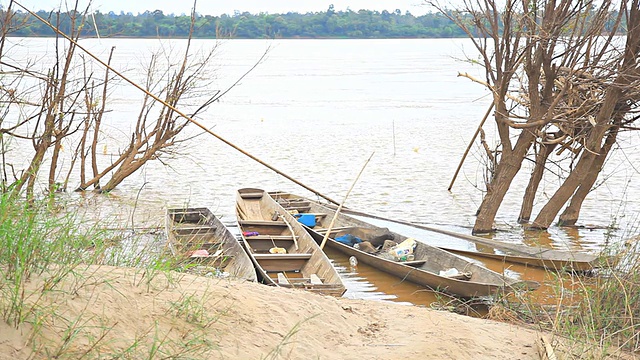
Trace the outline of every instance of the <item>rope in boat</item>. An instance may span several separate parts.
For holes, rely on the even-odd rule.
[[[299,249],[298,244],[295,233],[292,227],[288,221],[284,218],[284,216],[276,212],[279,218],[283,220],[287,226],[292,235],[294,243],[295,249],[297,250]]]

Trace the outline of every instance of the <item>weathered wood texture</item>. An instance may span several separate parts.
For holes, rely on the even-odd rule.
[[[346,290],[339,275],[329,260],[313,239],[296,219],[269,196],[269,194],[259,189],[240,189],[237,194],[236,209],[237,218],[243,241],[261,279],[266,284],[276,286],[297,288],[334,296],[341,296]],[[284,249],[287,253],[277,253],[280,249]],[[323,279],[319,284],[314,278]]]
[[[235,237],[208,208],[169,208],[166,214],[166,220],[167,246],[173,254],[187,262],[193,262],[217,268],[221,271],[228,273],[230,277],[253,281],[257,281],[257,276],[251,260]],[[205,250],[211,255],[202,257],[192,257],[193,252],[198,250]]]

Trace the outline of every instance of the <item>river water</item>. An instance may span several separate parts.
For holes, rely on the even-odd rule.
[[[467,39],[420,39],[407,40],[196,40],[193,47],[204,52],[216,47],[216,54],[202,82],[206,93],[228,88],[268,50],[267,56],[252,72],[197,119],[214,132],[301,182],[334,199],[342,199],[369,156],[374,154],[345,204],[351,208],[390,218],[397,218],[470,234],[476,210],[482,198],[483,170],[481,151],[474,146],[451,192],[447,189],[458,164],[490,101],[488,90],[457,74],[465,72],[479,78],[484,78],[482,69],[465,59],[478,58]],[[86,195],[85,208],[105,221],[150,226],[161,223],[166,206],[208,206],[229,224],[233,223],[235,190],[246,186],[311,195],[306,190],[250,159],[206,133],[182,145],[177,154],[149,164],[129,178],[108,196]],[[601,228],[617,224],[612,240],[624,238],[635,230],[640,209],[640,196],[638,135],[628,132],[621,137],[619,150],[606,165],[603,178],[606,182],[593,191],[584,204],[580,223],[593,226],[582,229],[565,230],[553,227],[547,232],[525,234],[516,223],[520,201],[529,176],[526,170],[516,179],[496,219],[496,238],[512,242],[543,243],[558,248],[598,251],[612,234]],[[115,39],[85,39],[81,44],[105,60],[111,47],[115,46],[114,66],[136,81],[143,81],[143,70],[153,51],[177,54],[184,45],[184,40]],[[131,86],[123,83],[111,91],[103,136],[99,145],[103,162],[115,157],[130,128],[134,126],[143,95]],[[36,67],[50,65],[55,43],[53,39],[13,39],[10,56],[14,62],[26,58],[37,58]],[[539,194],[542,199],[549,198],[560,182],[556,176],[549,176],[543,180]],[[10,156],[17,165],[27,157],[29,146],[17,144]],[[485,128],[490,144],[497,137],[490,120]],[[400,300],[412,302],[416,295],[410,287]],[[393,296],[393,290],[385,289],[382,296]],[[539,201],[534,209],[539,209],[545,202]],[[198,133],[194,127],[188,134]]]

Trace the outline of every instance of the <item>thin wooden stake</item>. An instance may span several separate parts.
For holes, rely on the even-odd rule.
[[[355,179],[353,183],[346,194],[344,198],[337,208],[333,217],[321,243],[320,248],[323,249],[327,241],[332,229],[336,219],[337,219],[338,215],[342,209],[344,204],[346,201],[350,193],[359,179],[364,170],[375,153],[376,152],[372,152],[372,153],[365,163]]]
[[[451,191],[454,183],[470,149],[475,141],[475,140],[491,112],[495,104],[492,102],[489,107],[477,129],[469,143],[469,144],[464,153],[456,171],[450,184],[447,191]]]
[[[395,120],[392,121],[393,139],[393,152],[394,158],[396,155],[396,146],[395,129]]]
[[[337,201],[302,183],[292,177],[245,151],[241,148],[222,137],[192,118],[148,91],[103,61],[83,47],[78,43],[57,28],[41,17],[21,4],[15,1],[13,2],[34,17],[51,28],[55,32],[69,41],[87,54],[103,66],[113,72],[118,76],[136,88],[173,111],[182,117],[236,150],[262,165],[300,186],[325,199],[334,204],[339,205]],[[255,65],[238,80],[238,82],[259,64],[266,55],[266,51]]]

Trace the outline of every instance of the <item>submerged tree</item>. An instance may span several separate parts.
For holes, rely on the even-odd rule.
[[[138,170],[148,161],[160,159],[163,154],[171,152],[175,145],[183,141],[177,137],[190,122],[171,109],[179,108],[187,97],[197,97],[196,93],[210,85],[210,80],[206,78],[205,72],[216,50],[216,46],[200,57],[191,57],[191,36],[186,41],[186,47],[180,62],[175,63],[171,55],[171,51],[153,54],[146,69],[147,77],[144,89],[145,93],[129,142],[120,150],[117,159],[98,173],[96,164],[97,140],[100,129],[101,118],[104,113],[104,102],[100,109],[94,109],[94,94],[87,95],[87,112],[95,115],[93,143],[90,147],[93,176],[89,181],[84,170],[81,172],[82,180],[77,190],[85,190],[91,186],[100,191],[111,191],[125,179]],[[189,116],[194,117],[206,109],[220,96],[220,92],[214,92],[213,96],[208,95]],[[104,186],[100,186],[100,180],[108,176],[108,181]],[[150,94],[163,99],[164,104],[159,103]],[[192,16],[191,34],[195,24]],[[106,98],[103,91],[102,99]]]
[[[207,73],[219,42],[213,42],[213,46],[196,54],[192,48],[191,36],[184,40],[184,47],[177,60],[173,49],[165,47],[152,55],[146,69],[146,83],[139,87],[144,93],[137,117],[132,119],[132,132],[120,138],[116,156],[109,161],[100,157],[99,144],[109,132],[105,127],[105,115],[108,111],[108,96],[110,87],[116,79],[115,72],[109,69],[114,49],[109,54],[106,69],[95,70],[77,42],[82,33],[88,11],[81,13],[75,10],[64,13],[55,13],[46,23],[71,24],[71,33],[62,34],[58,25],[50,25],[60,34],[55,40],[55,55],[53,65],[45,65],[43,70],[34,70],[37,60],[12,57],[12,53],[5,50],[5,45],[12,42],[8,37],[11,31],[21,24],[16,24],[11,7],[2,12],[2,37],[0,41],[0,100],[2,104],[0,116],[0,154],[2,158],[2,191],[26,192],[32,198],[37,180],[45,180],[47,192],[64,191],[70,182],[77,183],[76,190],[83,191],[92,188],[99,192],[110,191],[151,160],[158,160],[166,154],[174,154],[177,144],[189,140],[179,136],[190,122],[177,108],[190,109],[188,115],[192,120],[238,83],[223,91],[210,90],[212,75]],[[34,150],[26,168],[21,168],[19,164],[25,140],[31,142]],[[193,8],[190,34],[194,32],[196,13]],[[47,164],[49,171],[46,177],[42,173]]]
[[[491,232],[497,211],[524,161],[530,158],[534,165],[522,202],[519,221],[525,223],[530,220],[535,197],[543,175],[552,162],[564,176],[562,184],[528,227],[547,228],[570,199],[570,203],[560,218],[561,224],[572,225],[577,221],[582,203],[592,188],[621,130],[630,128],[629,124],[636,120],[635,112],[639,99],[638,57],[640,53],[640,17],[639,0],[622,1],[617,9],[612,1],[595,2],[590,0],[506,1],[503,8],[494,0],[465,1],[464,9],[451,11],[434,4],[468,34],[479,53],[480,63],[485,68],[486,80],[472,79],[485,85],[493,94],[494,119],[499,139],[497,146],[487,152],[487,157],[494,159],[494,167],[486,185],[486,193],[478,210],[474,233]]]

